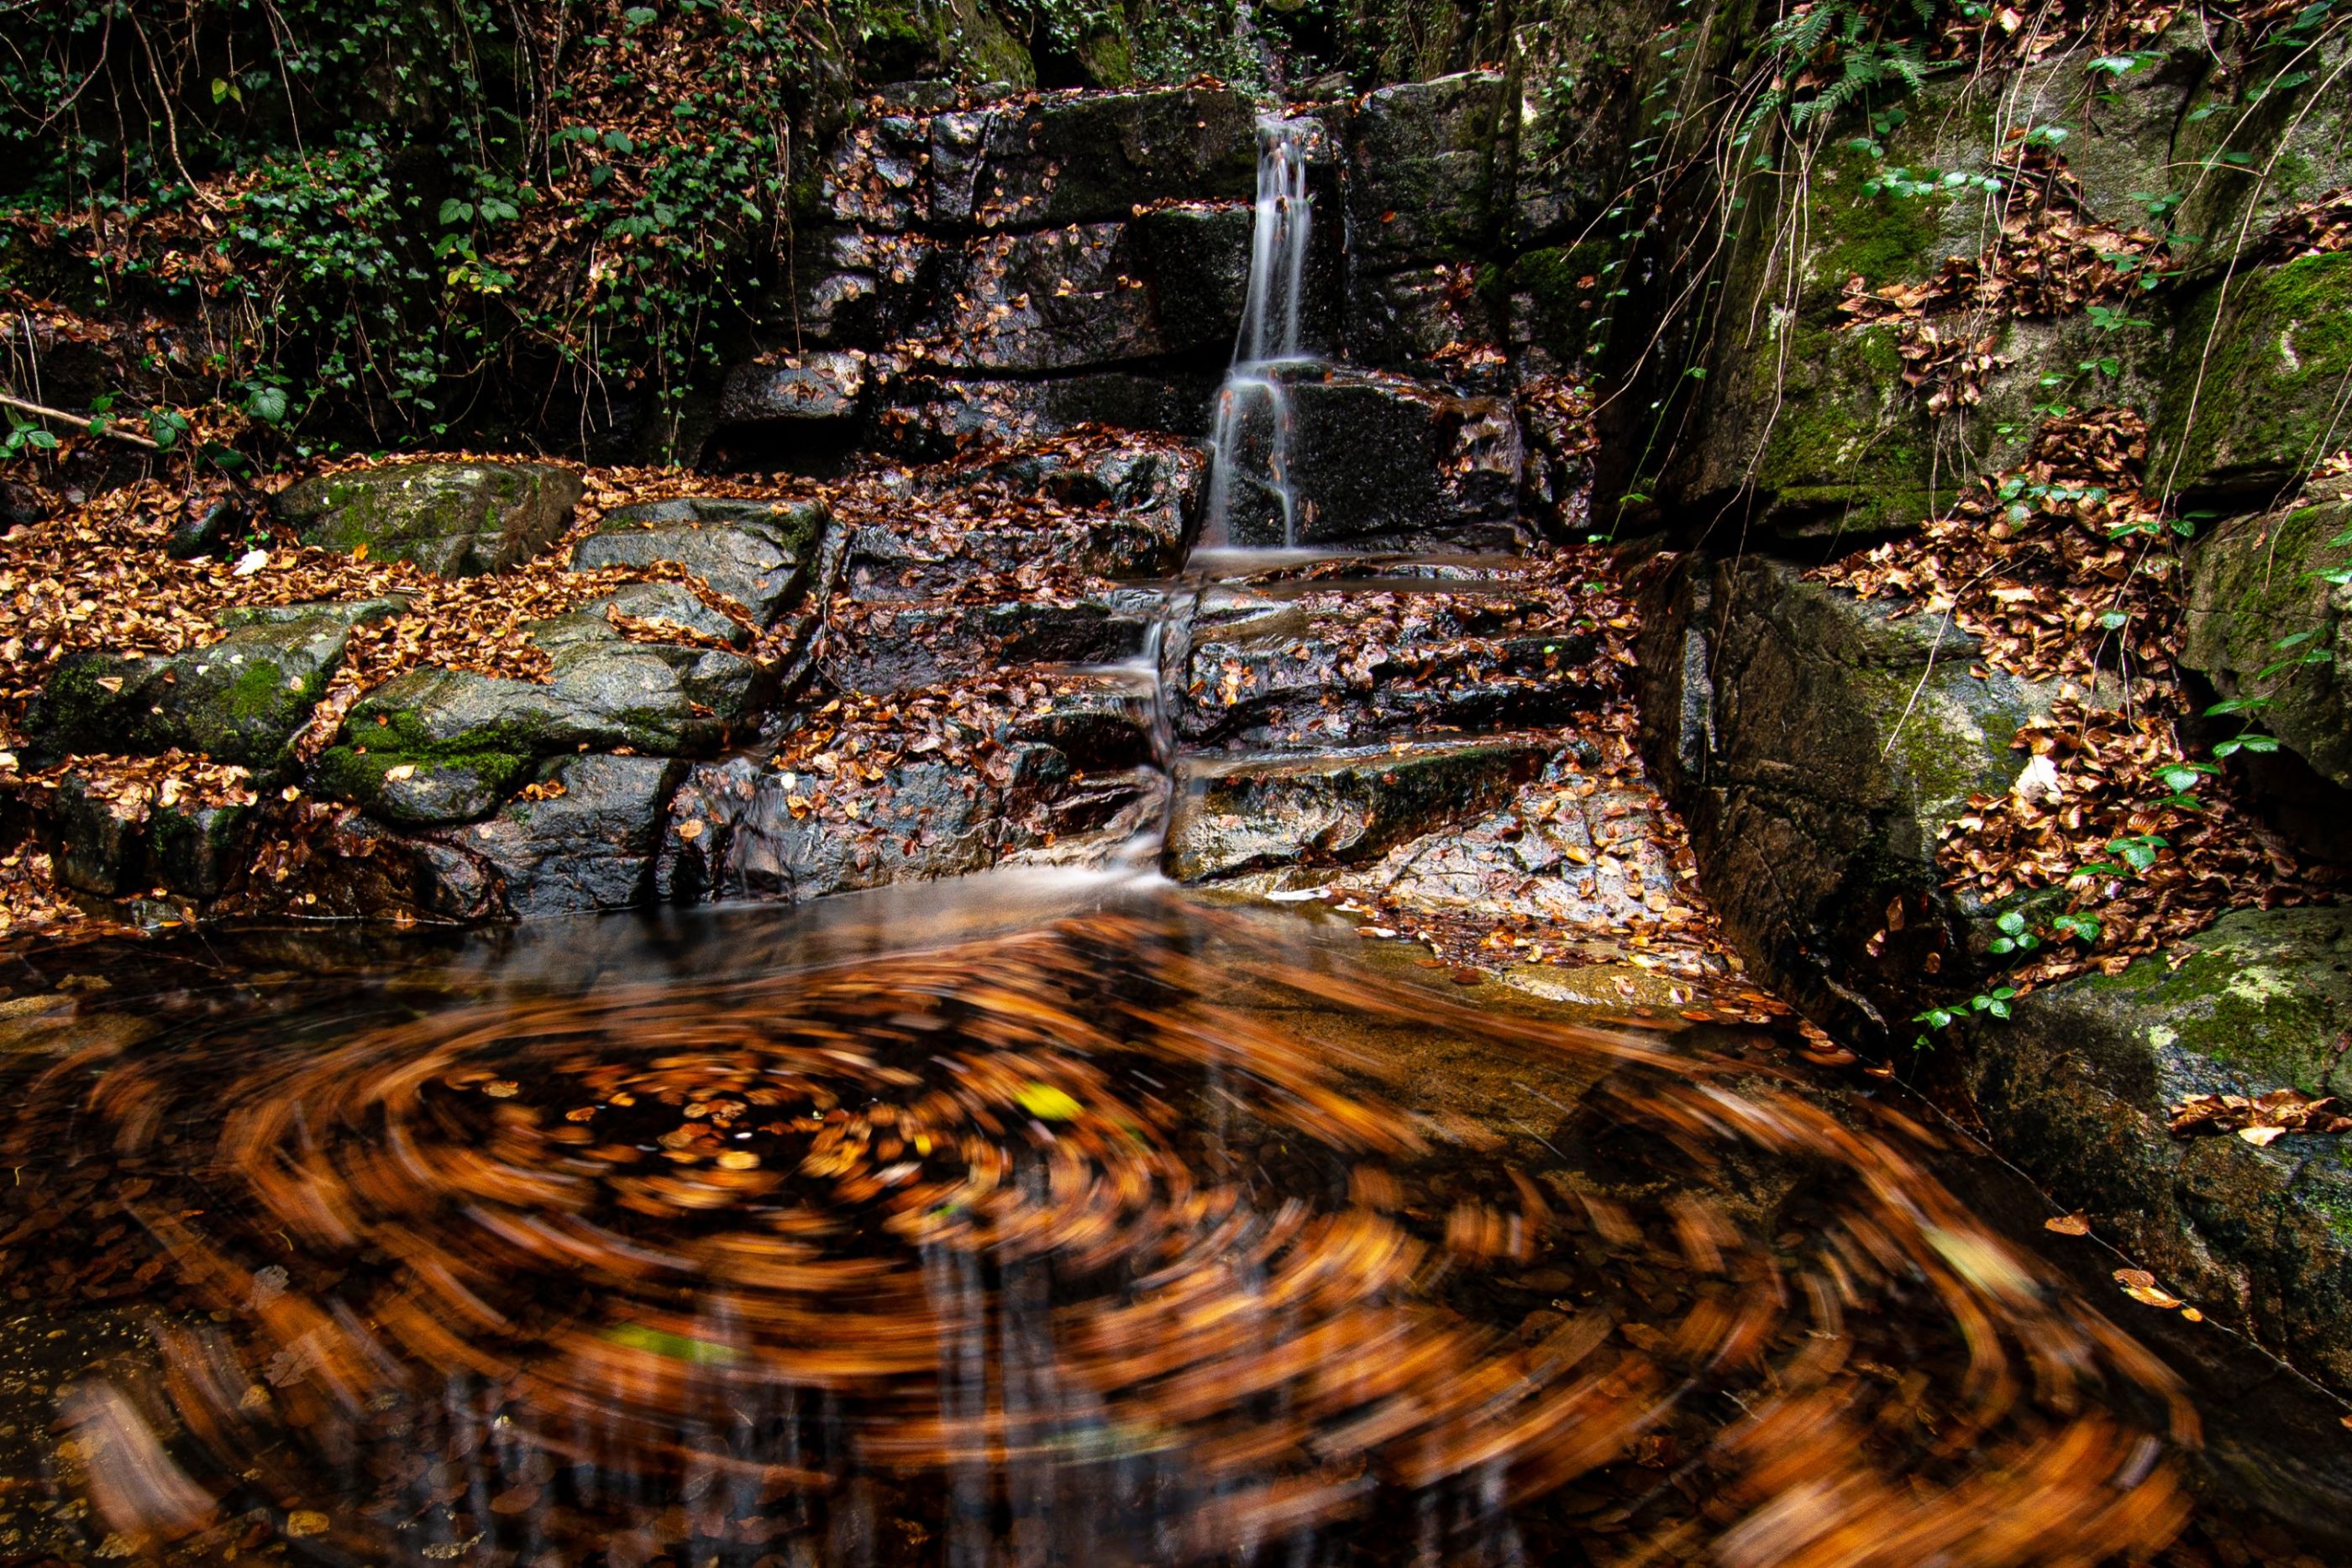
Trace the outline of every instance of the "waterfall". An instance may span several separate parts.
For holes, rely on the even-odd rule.
[[[1245,311],[1233,358],[1213,410],[1207,503],[1202,542],[1213,546],[1234,545],[1232,512],[1236,482],[1270,499],[1281,516],[1283,545],[1298,543],[1298,502],[1289,473],[1290,402],[1281,372],[1287,366],[1315,362],[1301,346],[1300,319],[1312,216],[1312,198],[1307,188],[1307,136],[1312,125],[1269,116],[1259,122],[1260,151]]]

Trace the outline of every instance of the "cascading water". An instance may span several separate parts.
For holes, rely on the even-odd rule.
[[[1317,362],[1302,345],[1300,322],[1314,202],[1307,187],[1307,123],[1267,116],[1259,124],[1260,152],[1246,307],[1231,366],[1217,396],[1213,426],[1210,472],[1202,543],[1213,547],[1234,545],[1234,491],[1237,485],[1268,499],[1279,512],[1285,546],[1298,542],[1298,499],[1289,475],[1288,450],[1292,417],[1283,373],[1288,367]]]

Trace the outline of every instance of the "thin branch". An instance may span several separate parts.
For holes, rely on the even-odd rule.
[[[73,413],[0,392],[0,405],[73,427],[77,430],[107,436],[119,441],[152,451],[161,451],[160,444],[152,439],[111,423],[101,426],[93,425],[89,416]]]

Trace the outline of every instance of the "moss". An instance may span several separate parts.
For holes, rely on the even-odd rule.
[[[2352,369],[2352,252],[2304,258],[2242,276],[2227,286],[2210,288],[2184,309],[2168,378],[2179,392],[2168,401],[2156,432],[2149,470],[2188,492],[2209,486],[2283,485],[2296,478],[2332,432],[2336,393]],[[2198,389],[2190,424],[2189,388]]]
[[[1874,288],[1894,281],[1916,281],[1930,273],[1942,256],[1942,221],[1951,200],[1939,195],[1907,197],[1882,193],[1874,196],[1862,194],[1861,186],[1885,171],[1883,164],[1850,150],[1840,158],[1835,183],[1813,185],[1808,214],[1819,243],[1811,256],[1811,281],[1817,287],[1842,292],[1849,277],[1859,275]]]
[[[2094,994],[2147,1010],[2149,1044],[2158,1050],[2175,1049],[2256,1075],[2265,1083],[2287,1084],[2315,1094],[2335,1063],[2333,1046],[2351,987],[2339,968],[2347,934],[2336,911],[2317,909],[2271,912],[2256,920],[2232,915],[2193,941],[2196,950],[2175,969],[2157,958],[2142,959],[2116,977],[2095,976],[2075,983]]]

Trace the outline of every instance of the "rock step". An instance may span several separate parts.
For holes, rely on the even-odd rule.
[[[1540,773],[1559,742],[1541,737],[1499,737],[1481,739],[1425,741],[1303,758],[1286,755],[1181,759],[1175,769],[1162,865],[1170,876],[1186,883],[1244,871],[1286,865],[1325,865],[1370,861],[1394,846],[1444,826],[1493,810]]]
[[[1347,745],[1390,734],[1443,728],[1478,731],[1563,722],[1597,702],[1597,693],[1578,673],[1599,650],[1597,630],[1580,615],[1575,589],[1478,564],[1473,558],[1451,563],[1392,563],[1352,580],[1318,573],[1213,585],[1202,591],[1173,652],[1173,731],[1183,745],[1273,748]],[[1452,580],[1416,573],[1437,569],[1465,574]]]

